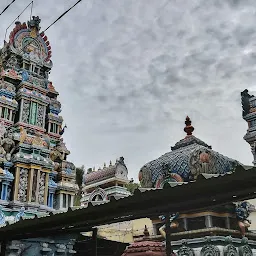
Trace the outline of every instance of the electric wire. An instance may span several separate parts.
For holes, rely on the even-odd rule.
[[[57,22],[64,16],[72,9],[79,3],[83,0],[78,0],[77,2],[63,13],[52,23],[43,31],[45,32],[46,31],[53,25]]]
[[[30,19],[32,15],[33,3],[35,1],[31,1],[22,11],[11,23],[6,29],[5,33],[5,37],[4,40],[6,40],[6,37],[8,29],[11,27],[14,22],[20,18],[20,17],[31,4],[31,6]]]
[[[12,0],[12,2],[6,6],[0,14],[0,17],[13,3],[17,0]]]
[[[30,20],[31,20],[33,11],[33,7],[34,1],[32,1],[31,4],[30,16]]]

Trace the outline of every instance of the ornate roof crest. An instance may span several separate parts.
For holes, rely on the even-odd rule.
[[[37,33],[41,28],[39,26],[39,25],[41,21],[42,20],[38,17],[40,16],[32,16],[32,20],[31,20],[27,22],[28,28],[32,29],[30,30],[36,29]]]

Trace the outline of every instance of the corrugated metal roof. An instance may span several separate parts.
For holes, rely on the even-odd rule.
[[[246,169],[239,165],[234,172],[224,175],[200,175],[195,182],[184,183],[173,186],[173,184],[166,184],[163,189],[157,189],[149,190],[137,189],[133,196],[126,197],[118,200],[111,198],[109,203],[93,206],[90,202],[88,208],[70,209],[65,213],[50,213],[49,216],[42,216],[41,218],[29,219],[21,219],[19,222],[0,228],[0,236],[13,239],[32,237],[47,236],[55,233],[65,233],[87,231],[96,226],[140,218],[170,212],[184,212],[225,204],[229,202],[255,198],[256,192],[256,168]]]

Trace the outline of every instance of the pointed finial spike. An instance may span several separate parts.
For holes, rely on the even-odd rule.
[[[95,165],[93,168],[93,171],[95,171]]]
[[[112,161],[110,159],[110,162],[109,166],[112,166]]]
[[[187,134],[187,136],[192,135],[192,134],[194,130],[194,127],[190,124],[192,123],[190,118],[187,116],[185,122],[186,128],[185,126],[184,130]]]
[[[106,167],[106,163],[104,161],[104,169]]]
[[[148,229],[146,225],[145,224],[144,232],[143,233],[145,237],[148,237],[150,235]]]

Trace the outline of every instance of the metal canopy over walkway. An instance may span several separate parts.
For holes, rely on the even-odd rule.
[[[256,168],[254,167],[246,170],[243,166],[238,166],[233,172],[225,175],[200,175],[196,181],[173,186],[167,184],[163,189],[149,190],[143,191],[137,190],[134,195],[118,200],[112,200],[108,203],[95,206],[89,205],[88,207],[74,210],[70,209],[65,213],[51,214],[45,217],[30,219],[21,219],[19,222],[0,228],[0,234],[1,240],[6,240],[23,239],[37,237],[42,237],[56,234],[61,235],[75,233],[90,230],[96,226],[129,220],[161,214],[173,212],[187,212],[220,205],[232,202],[256,198]]]

